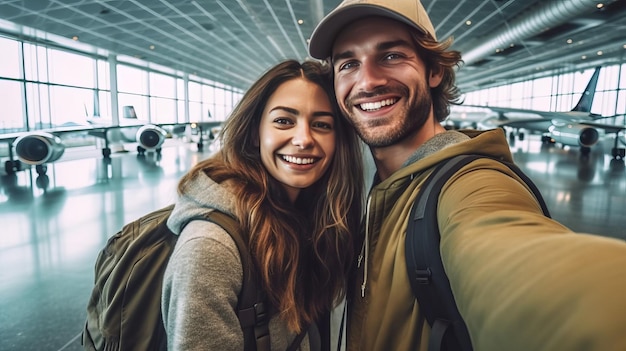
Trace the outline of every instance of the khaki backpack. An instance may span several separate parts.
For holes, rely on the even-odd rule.
[[[82,342],[85,350],[114,350],[151,351],[167,349],[166,336],[162,321],[161,306],[161,290],[164,272],[178,237],[168,229],[166,223],[174,206],[171,205],[150,213],[125,225],[120,232],[110,238],[98,256],[95,265],[95,284],[87,308],[87,320],[83,331]],[[247,242],[244,238],[235,219],[221,212],[214,211],[199,219],[211,221],[219,225],[229,233],[237,245],[242,261],[244,277],[242,289],[240,293],[237,311],[244,335],[245,350],[256,351],[270,350],[268,323],[269,319],[261,291],[255,280],[256,275],[252,272],[254,267],[247,248]]]

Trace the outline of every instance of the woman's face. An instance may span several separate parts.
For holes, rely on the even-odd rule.
[[[259,141],[261,160],[271,176],[283,184],[292,202],[296,199],[301,189],[309,187],[321,178],[330,165],[334,155],[336,142],[335,121],[331,104],[327,95],[321,87],[302,78],[296,78],[283,83],[270,97],[264,109],[259,128]]]

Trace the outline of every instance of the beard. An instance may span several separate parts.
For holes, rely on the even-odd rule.
[[[409,100],[409,90],[405,87],[388,87],[377,89],[373,92],[357,94],[358,95],[347,99],[345,105],[349,111],[344,111],[360,138],[370,147],[385,147],[393,145],[416,134],[427,121],[432,107],[432,99],[430,91],[426,86],[422,86],[417,90],[420,94],[416,94]],[[370,97],[382,94],[388,94],[391,93],[404,97],[407,102],[405,106],[396,111],[394,114],[383,118],[370,119],[361,119],[353,111],[360,108],[352,103],[353,99],[357,98]]]

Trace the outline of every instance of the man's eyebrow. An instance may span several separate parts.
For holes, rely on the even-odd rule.
[[[331,57],[331,62],[334,63],[339,60],[344,59],[346,59],[354,56],[354,52],[350,50],[349,50],[342,52],[335,55]]]
[[[405,40],[399,39],[401,40],[390,41],[381,43],[377,45],[377,49],[378,51],[382,51],[397,47],[404,47],[411,48],[413,47],[410,43]]]
[[[405,40],[400,39],[398,40],[390,41],[379,43],[376,47],[376,51],[383,51],[391,49],[397,47],[402,47],[413,48],[413,45]],[[354,51],[350,50],[346,50],[346,51],[339,53],[331,57],[331,62],[336,62],[337,60],[346,59],[354,56]]]

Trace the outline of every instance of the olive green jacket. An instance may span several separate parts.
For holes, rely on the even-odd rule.
[[[462,168],[445,184],[439,197],[438,222],[441,234],[441,255],[459,310],[468,327],[476,351],[626,350],[626,242],[596,235],[576,233],[543,215],[540,206],[528,188],[505,166],[493,160],[479,159]],[[464,131],[470,138],[462,141],[447,141],[454,132],[442,133],[424,144],[404,167],[385,180],[373,186],[369,195],[365,223],[366,241],[356,277],[356,284],[349,306],[348,349],[361,351],[374,350],[426,350],[430,330],[413,295],[408,281],[405,260],[405,234],[408,216],[415,197],[425,178],[440,161],[462,153],[480,153],[511,161],[512,157],[503,132],[498,129],[484,132]]]

